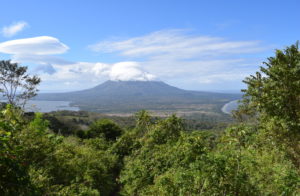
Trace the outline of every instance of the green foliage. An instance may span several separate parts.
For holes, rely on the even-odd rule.
[[[42,117],[44,116],[40,113],[35,113],[35,117],[29,124],[29,129],[35,131],[42,133],[42,132],[46,132],[48,131],[49,123],[46,119],[45,121]]]
[[[22,121],[22,116],[10,106],[1,113],[0,122],[0,148],[0,195],[101,195],[109,195],[115,191],[117,185],[115,179],[119,169],[118,160],[117,156],[112,154],[108,150],[109,146],[105,139],[101,138],[89,139],[82,141],[74,137],[65,137],[53,134],[48,128],[49,122],[42,119],[42,114],[36,114],[34,119],[30,122]]]
[[[116,157],[102,150],[96,149],[95,150],[93,146],[82,144],[75,138],[67,138],[64,142],[58,145],[54,152],[54,160],[50,162],[47,162],[47,167],[45,167],[49,169],[43,171],[45,176],[49,176],[50,184],[43,189],[47,192],[56,188],[60,192],[66,189],[80,189],[84,188],[90,191],[93,190],[94,193],[98,192],[102,195],[109,195],[115,187],[114,176],[114,170],[116,166]],[[45,186],[45,184],[41,182],[40,186]],[[79,194],[80,192],[76,193]]]
[[[198,153],[203,154],[208,144],[205,144],[205,141],[201,139],[204,134],[196,136],[197,135],[190,136],[185,134],[182,129],[181,121],[177,117],[173,116],[169,118],[152,125],[148,132],[142,137],[138,139],[141,143],[141,147],[132,152],[130,156],[126,157],[124,168],[121,173],[120,180],[124,185],[123,194],[128,195],[142,195],[154,188],[150,186],[156,181],[156,178],[165,172],[177,168],[183,167],[191,161],[196,159]]]
[[[277,145],[275,139],[265,127],[255,125],[241,124],[230,127],[219,137],[211,132],[203,131],[186,131],[180,118],[173,116],[163,120],[154,121],[146,112],[142,112],[137,115],[137,126],[133,129],[127,131],[114,141],[107,139],[103,133],[94,138],[82,139],[73,136],[65,137],[51,133],[48,122],[43,119],[41,114],[36,114],[35,118],[28,123],[10,118],[12,111],[5,111],[6,117],[0,117],[13,120],[7,121],[4,127],[12,126],[17,128],[13,135],[2,131],[1,142],[3,149],[10,153],[6,160],[1,157],[0,161],[1,171],[10,171],[10,173],[3,173],[0,187],[3,194],[34,195],[109,195],[118,193],[122,195],[295,195],[299,193],[299,171],[292,160],[288,159],[285,144]],[[274,123],[269,122],[268,129],[273,129]],[[13,188],[15,183],[20,184],[19,189]],[[22,126],[16,126],[17,122],[22,122]],[[14,158],[10,155],[18,157]]]
[[[122,190],[122,195],[264,195],[290,195],[299,192],[299,174],[292,162],[286,159],[284,151],[274,145],[266,145],[262,140],[266,137],[256,129],[256,127],[245,125],[235,126],[227,130],[220,140],[216,141],[214,135],[204,132],[199,132],[187,133],[183,131],[179,131],[180,135],[175,138],[171,136],[167,140],[167,144],[160,139],[155,142],[153,136],[157,139],[156,135],[157,128],[171,121],[172,117],[154,126],[140,139],[141,143],[141,147],[135,150],[131,155],[126,157],[124,167],[121,172],[120,181],[124,186]],[[164,130],[160,136],[164,138]]]
[[[244,90],[245,94],[244,103],[245,103],[244,108],[246,107],[253,112],[259,112],[260,115],[265,115],[279,118],[285,120],[290,131],[299,131],[300,123],[300,100],[300,60],[299,43],[297,42],[296,44],[286,48],[284,51],[276,50],[275,57],[270,57],[267,62],[263,62],[267,67],[261,67],[259,72],[246,78],[244,82],[248,85],[248,88]]]
[[[39,131],[44,122],[39,123],[35,120],[29,124],[30,129],[21,132],[18,136],[18,140],[22,141],[22,145],[26,146],[22,153],[24,159],[30,167],[29,173],[32,183],[37,189],[41,195],[65,195],[63,194],[70,195],[108,195],[114,190],[116,185],[115,180],[115,170],[117,170],[117,156],[110,154],[107,150],[107,146],[104,139],[97,138],[93,139],[89,139],[82,142],[77,138],[73,137],[69,137],[65,138],[61,136],[57,136],[47,132],[43,132]],[[33,128],[33,124],[36,125],[36,129]]]
[[[113,141],[115,140],[121,135],[122,131],[120,127],[112,121],[108,119],[102,119],[97,121],[92,124],[87,132],[87,137],[92,138],[99,137],[103,137],[107,139],[107,140],[111,140]]]
[[[219,152],[223,155],[235,156],[232,163],[230,160],[224,162],[225,166],[229,164],[234,164],[237,166],[231,165],[227,168],[235,168],[237,178],[239,173],[243,176],[244,180],[239,179],[239,182],[243,182],[243,184],[239,184],[240,188],[248,184],[252,191],[256,191],[252,193],[248,191],[252,195],[259,195],[263,194],[270,195],[290,195],[293,193],[299,192],[298,185],[299,187],[299,174],[296,167],[293,165],[292,161],[286,158],[286,153],[281,146],[276,145],[275,141],[266,134],[267,130],[258,128],[258,127],[251,125],[244,125],[242,124],[228,129],[225,135],[223,136],[219,145]]]
[[[166,117],[154,117],[149,115],[149,112],[143,111],[138,112],[135,116],[108,116],[104,114],[88,112],[84,111],[55,111],[57,112],[45,113],[42,118],[49,121],[49,128],[54,132],[66,136],[75,135],[81,138],[86,138],[86,133],[90,126],[96,121],[103,119],[109,119],[114,122],[122,128],[122,130],[129,130],[136,129],[140,126],[137,121],[141,112],[146,112],[149,117],[149,122],[150,124],[160,119],[164,119]],[[186,128],[191,131],[194,130],[210,130],[219,133],[223,131],[234,119],[230,116],[225,114],[218,116],[214,116],[203,114],[200,115],[186,116],[183,119],[183,123]]]
[[[245,82],[249,87],[243,91],[246,93],[243,101],[244,104],[240,107],[238,112],[241,114],[255,114],[258,124],[262,127],[265,132],[269,132],[265,136],[268,140],[272,139],[277,145],[282,147],[294,164],[299,168],[300,164],[300,136],[299,132],[300,128],[300,73],[300,62],[299,42],[290,46],[283,50],[276,50],[275,57],[268,58],[268,62],[265,62],[266,67],[261,67],[260,72],[257,72],[255,76],[251,76],[246,78]]]
[[[14,145],[14,136],[18,130],[23,126],[23,122],[20,116],[20,112],[11,105],[7,105],[6,109],[2,110],[0,114],[0,195],[24,195],[28,191],[33,191],[29,178],[28,171],[27,173],[28,168],[21,156],[22,150],[22,145]]]

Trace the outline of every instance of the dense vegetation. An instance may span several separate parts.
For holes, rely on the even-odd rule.
[[[65,136],[72,135],[81,134],[82,131],[86,131],[95,121],[103,119],[109,119],[113,121],[117,124],[124,129],[131,129],[135,127],[136,120],[134,115],[126,116],[110,116],[103,114],[84,111],[57,111],[53,112],[43,114],[43,119],[48,120],[50,124],[49,126],[54,132],[59,133]],[[208,115],[205,114],[189,116],[182,116],[183,123],[186,129],[190,131],[195,130],[203,130],[220,131],[225,129],[229,124],[233,122],[233,118],[229,115],[220,113],[218,116]],[[162,120],[168,117],[155,116],[151,116],[152,120]],[[27,113],[27,116],[31,115],[34,116],[34,113]]]
[[[300,195],[300,92],[300,53],[297,43],[281,51],[276,51],[275,57],[269,58],[266,67],[262,67],[256,74],[245,79],[248,88],[244,90],[243,105],[234,114],[237,121],[218,134],[209,130],[203,131],[187,129],[183,120],[173,115],[164,119],[152,118],[145,110],[136,114],[134,125],[126,128],[120,126],[111,120],[98,120],[90,124],[79,133],[62,134],[38,113],[33,118],[24,114],[21,110],[9,105],[0,112],[0,195],[209,195]]]

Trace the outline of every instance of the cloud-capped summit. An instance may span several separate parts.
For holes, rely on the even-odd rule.
[[[142,68],[138,62],[134,62],[130,61],[131,62],[121,62],[113,64],[96,63],[93,67],[92,72],[100,77],[101,76],[107,77],[109,80],[114,81],[151,81],[156,80],[156,76],[152,74],[149,73],[143,69]]]
[[[109,75],[110,80],[115,81],[152,81],[156,79],[157,78],[153,75],[143,70],[137,62],[121,62],[113,65],[110,70]]]

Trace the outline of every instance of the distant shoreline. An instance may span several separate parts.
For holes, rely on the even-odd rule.
[[[232,111],[237,109],[238,105],[238,101],[240,100],[235,100],[231,101],[225,104],[221,109],[222,112],[226,114],[231,114]]]

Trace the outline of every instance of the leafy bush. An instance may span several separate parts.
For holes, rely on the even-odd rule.
[[[116,124],[112,121],[108,119],[102,119],[97,121],[92,124],[87,132],[87,137],[92,138],[99,137],[103,137],[107,139],[107,140],[111,140],[113,141],[117,139],[122,133],[122,129]]]

